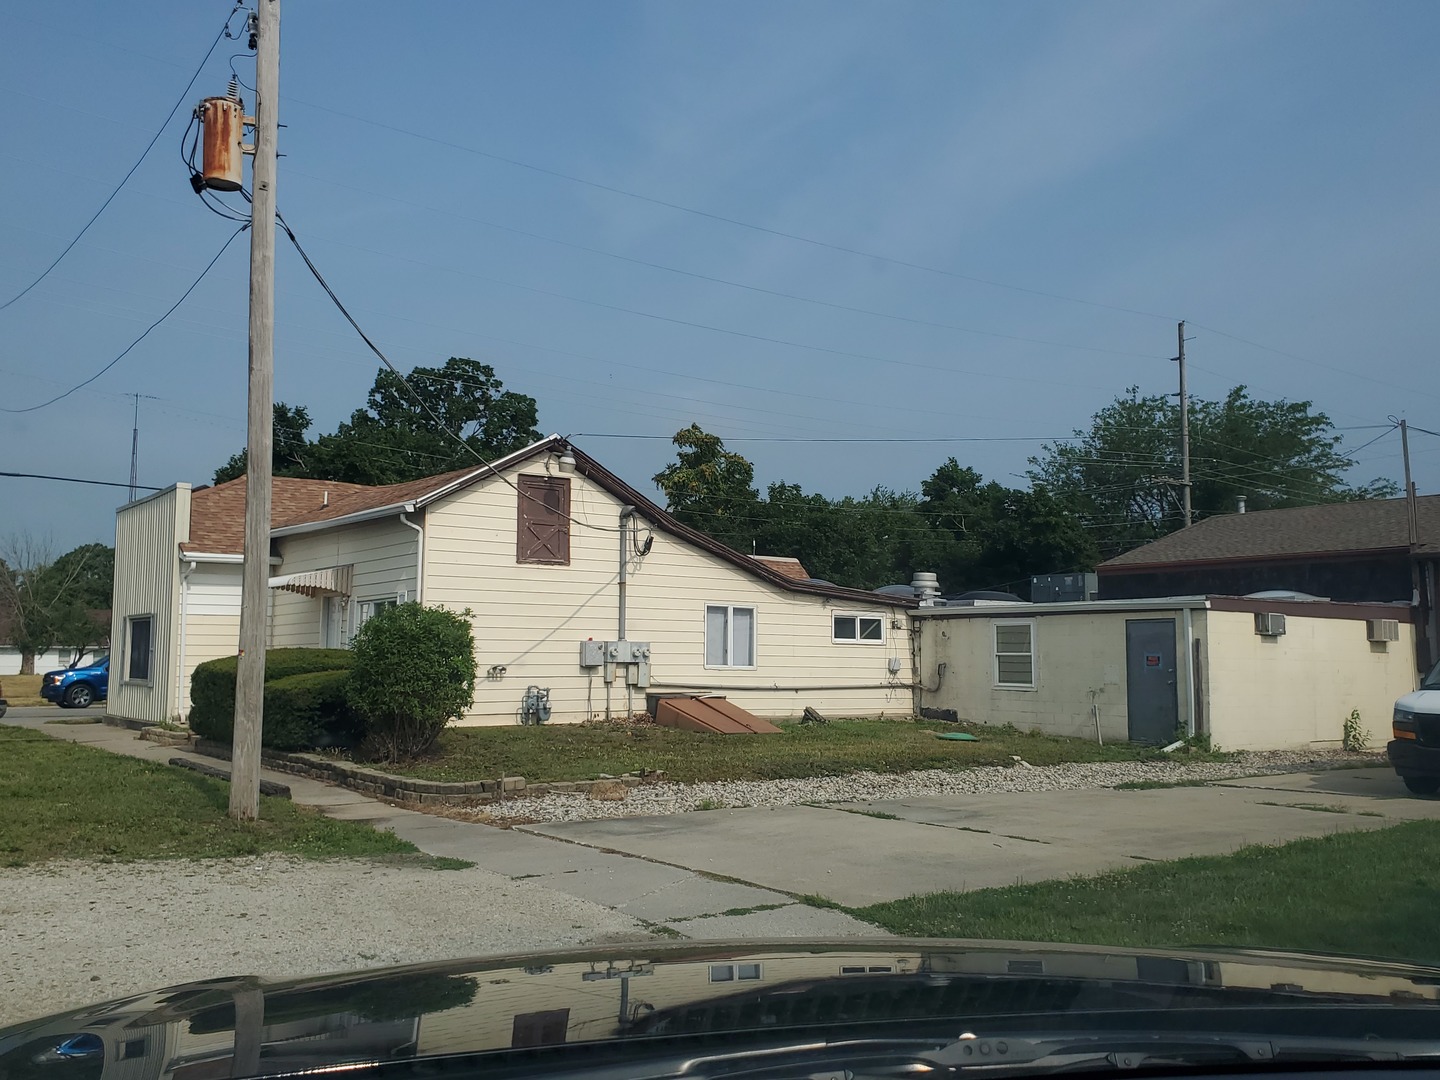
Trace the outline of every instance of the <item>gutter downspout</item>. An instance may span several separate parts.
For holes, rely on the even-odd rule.
[[[407,513],[415,511],[415,504],[406,504],[406,509],[400,512],[399,519],[402,524],[414,530],[417,535],[417,547],[415,573],[415,601],[423,604],[423,594],[422,590],[423,578],[424,543],[424,531],[422,526],[408,519]]]
[[[179,629],[178,656],[178,674],[177,711],[188,721],[188,695],[189,683],[186,675],[185,660],[187,631],[188,585],[189,578],[196,568],[196,562],[188,561],[182,570],[180,580]]]
[[[1196,720],[1193,618],[1192,609],[1187,606],[1183,610],[1184,664],[1183,668],[1186,697],[1186,728],[1188,736],[1193,737],[1198,734]]]

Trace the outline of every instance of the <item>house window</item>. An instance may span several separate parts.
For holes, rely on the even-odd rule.
[[[1035,624],[1033,620],[998,621],[993,624],[994,642],[994,685],[998,688],[1021,689],[1036,689],[1034,645]]]
[[[512,1022],[512,1048],[520,1048],[565,1044],[569,1019],[569,1008],[561,1009],[515,1015]]]
[[[832,640],[837,643],[884,644],[884,619],[880,616],[835,614],[832,618]]]
[[[62,649],[57,649],[57,662],[60,667],[69,667],[74,659],[74,651],[70,649]]]
[[[708,605],[706,612],[705,667],[756,667],[755,624],[755,608],[721,605]]]
[[[517,480],[517,563],[568,565],[570,561],[570,478],[521,475]]]
[[[760,963],[742,963],[740,964],[716,964],[710,966],[710,982],[715,983],[741,981],[759,981],[763,975]]]
[[[127,617],[127,652],[126,681],[149,682],[151,678],[153,647],[153,615],[142,615]]]
[[[359,602],[354,631],[356,632],[373,616],[385,610],[398,606],[398,600],[393,597]],[[354,633],[350,633],[351,640],[353,640]]]

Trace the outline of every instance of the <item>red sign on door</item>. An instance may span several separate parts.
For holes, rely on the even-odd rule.
[[[1161,658],[1160,654],[1145,654],[1145,667],[1161,667]]]

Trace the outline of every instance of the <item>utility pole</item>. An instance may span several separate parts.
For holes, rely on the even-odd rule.
[[[232,818],[252,820],[258,817],[262,715],[268,611],[273,422],[273,324],[279,64],[280,0],[257,0],[250,26],[256,54],[256,106],[254,136],[250,277],[248,422],[244,557],[229,810]]]
[[[1416,669],[1426,672],[1434,661],[1431,648],[1430,629],[1431,610],[1425,580],[1417,554],[1418,542],[1418,515],[1416,487],[1412,479],[1408,439],[1408,425],[1406,420],[1400,419],[1399,426],[1402,438],[1407,528],[1407,541],[1412,587],[1412,607],[1415,618]]]
[[[1185,321],[1178,322],[1178,344],[1179,394],[1181,455],[1181,479],[1183,522],[1185,527],[1191,526],[1193,520],[1190,466],[1190,441],[1189,432],[1187,380],[1185,358]]]

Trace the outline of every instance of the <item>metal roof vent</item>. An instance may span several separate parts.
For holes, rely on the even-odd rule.
[[[911,584],[916,598],[923,602],[935,599],[940,595],[940,591],[937,574],[930,572],[924,572],[916,571],[913,576]]]

